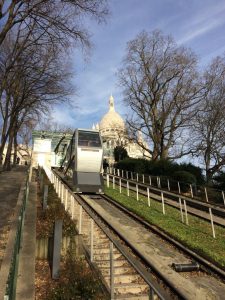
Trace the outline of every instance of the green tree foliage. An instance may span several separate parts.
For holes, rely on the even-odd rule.
[[[128,154],[126,149],[122,146],[116,146],[114,149],[114,157],[116,162],[121,161],[119,160],[123,160],[128,157]]]
[[[143,174],[148,172],[148,161],[143,159],[127,158],[123,160],[118,162],[115,166],[117,168],[121,169],[138,173],[143,173]]]
[[[220,189],[225,190],[225,172],[222,171],[220,172],[215,176],[214,175],[213,181],[216,188]]]
[[[183,163],[179,165],[179,170],[185,171],[190,173],[194,175],[196,179],[196,183],[199,185],[201,185],[205,183],[205,178],[203,174],[203,172],[201,168],[194,165],[190,163]]]
[[[128,158],[118,162],[115,167],[121,169],[138,173],[147,174],[155,176],[160,176],[170,178],[178,181],[200,185],[204,184],[205,180],[201,168],[194,165],[190,163],[185,163],[179,164],[175,162],[168,160],[163,160],[151,161],[143,159]]]

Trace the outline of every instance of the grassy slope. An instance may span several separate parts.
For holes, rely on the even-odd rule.
[[[212,238],[212,231],[210,223],[188,214],[189,226],[181,222],[181,218],[180,211],[165,204],[165,216],[162,212],[162,204],[151,199],[151,206],[148,208],[147,198],[139,195],[139,201],[136,200],[136,193],[130,192],[130,198],[126,194],[126,190],[122,188],[122,194],[119,193],[118,186],[114,191],[110,186],[109,188],[105,187],[105,193],[115,199],[115,200],[140,216],[150,223],[159,227],[179,241],[186,245],[190,248],[216,262],[225,269],[225,228],[215,225],[216,238]]]

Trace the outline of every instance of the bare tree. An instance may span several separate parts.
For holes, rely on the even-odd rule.
[[[9,170],[12,146],[14,140],[14,149],[17,144],[16,138],[18,132],[24,121],[31,115],[45,113],[51,105],[59,101],[65,101],[72,91],[69,79],[70,74],[65,63],[65,53],[68,54],[68,47],[73,44],[77,47],[77,42],[81,45],[86,47],[90,46],[89,34],[83,25],[82,21],[86,16],[90,16],[94,18],[99,22],[103,21],[108,12],[107,7],[107,0],[67,0],[69,1],[31,0],[27,1],[21,0],[16,0],[6,1],[2,0],[0,3],[0,19],[1,23],[0,36],[0,108],[2,120],[2,131],[0,149],[0,164],[2,161],[2,155],[7,139],[8,145],[4,168]]]
[[[196,104],[202,99],[201,87],[199,81],[198,73],[196,68],[197,64],[196,58],[192,51],[183,47],[178,47],[170,36],[164,36],[160,31],[155,31],[150,34],[144,31],[139,34],[136,38],[128,43],[126,56],[123,62],[123,66],[118,73],[120,83],[124,90],[124,101],[131,109],[131,114],[127,117],[127,122],[129,133],[134,140],[145,150],[149,152],[154,160],[158,159],[177,158],[189,153],[189,149],[185,148],[184,132],[189,125],[195,113]],[[146,144],[138,142],[138,134],[141,131],[151,147],[146,147]],[[176,145],[176,151],[173,150]]]
[[[66,100],[68,95],[70,95],[72,90],[70,84],[69,78],[71,74],[67,69],[67,65],[62,62],[60,49],[57,49],[53,44],[46,44],[41,48],[34,43],[24,50],[15,61],[13,65],[8,70],[6,61],[3,69],[4,79],[4,86],[2,86],[2,92],[0,102],[1,114],[3,122],[3,126],[0,150],[0,157],[2,160],[2,155],[5,144],[8,138],[8,144],[4,167],[6,169],[10,169],[10,160],[13,140],[20,127],[30,114],[39,114],[48,111],[49,106],[59,101],[61,102]]]
[[[214,174],[221,170],[221,169],[225,164],[225,92],[225,56],[221,57],[216,57],[207,68],[203,76],[204,80],[203,82],[205,90],[204,102],[202,102],[195,119],[194,125],[192,128],[192,133],[195,137],[195,141],[194,145],[198,155],[203,159],[203,163],[205,167],[207,182],[211,181]]]
[[[44,31],[43,39],[47,36],[51,36],[51,38],[63,41],[67,43],[73,39],[77,39],[89,43],[88,35],[82,24],[82,18],[85,16],[91,16],[99,21],[103,21],[105,16],[108,12],[106,0],[69,0],[65,1],[51,0],[0,0],[0,20],[2,24],[0,32],[0,46],[11,29],[17,26],[22,26],[26,27],[35,22],[36,31]]]

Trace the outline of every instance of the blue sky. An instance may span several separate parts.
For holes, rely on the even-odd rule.
[[[199,59],[199,64],[201,68],[209,63],[212,58],[225,52],[225,0],[156,0],[109,0],[111,14],[107,19],[107,23],[98,25],[93,21],[87,21],[86,25],[92,35],[92,39],[93,47],[90,58],[86,60],[80,51],[74,50],[72,57],[75,74],[73,81],[78,88],[78,95],[71,96],[74,103],[74,108],[62,106],[56,107],[52,115],[55,120],[59,123],[73,127],[91,128],[92,124],[100,121],[102,117],[108,110],[108,99],[111,93],[114,97],[115,101],[116,110],[125,118],[128,109],[123,105],[122,91],[117,82],[116,72],[120,65],[125,54],[126,44],[129,40],[134,39],[141,30],[151,31],[159,28],[163,33],[172,35],[177,43],[191,48],[197,55]]]

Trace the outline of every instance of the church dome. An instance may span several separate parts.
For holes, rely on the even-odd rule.
[[[111,96],[110,95],[109,102],[109,111],[105,114],[100,122],[99,127],[100,131],[103,133],[106,131],[117,130],[124,131],[125,129],[125,125],[123,120],[121,116],[115,111],[114,104],[114,98]]]

